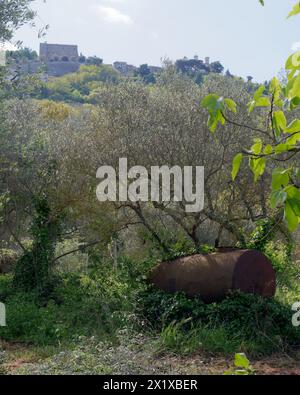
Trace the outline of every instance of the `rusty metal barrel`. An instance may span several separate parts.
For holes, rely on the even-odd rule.
[[[276,292],[276,275],[271,263],[266,256],[257,251],[251,250],[243,250],[225,249],[212,254],[204,255],[194,255],[159,264],[152,272],[151,276],[151,280],[157,288],[170,293],[182,292],[191,297],[199,296],[204,302],[209,303],[220,301],[224,299],[230,291],[238,290],[247,294],[254,294],[269,298],[274,296]]]

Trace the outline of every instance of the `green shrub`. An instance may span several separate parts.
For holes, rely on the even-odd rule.
[[[41,298],[40,292],[36,291],[30,292],[21,292],[15,289],[11,276],[0,276],[0,301],[6,304],[8,326],[0,329],[0,338],[10,341],[17,341],[42,345],[50,345],[68,341],[81,336],[96,336],[104,339],[115,340],[117,331],[121,329],[136,325],[135,313],[136,299],[136,292],[142,284],[143,279],[141,274],[143,270],[142,268],[123,258],[118,269],[114,269],[110,264],[104,264],[96,270],[88,274],[68,274],[60,277],[55,288],[46,298]]]
[[[3,328],[0,328],[0,337],[5,340],[10,341],[17,341],[42,345],[53,344],[62,339],[63,335],[60,330],[61,329],[57,318],[56,306],[50,302],[47,306],[39,307],[36,301],[35,295],[30,295],[21,293],[14,296],[10,296],[6,301],[7,327]]]
[[[247,244],[246,248],[257,250],[266,255],[271,261],[278,278],[280,284],[289,281],[295,273],[295,264],[293,261],[293,252],[295,249],[295,245],[292,239],[283,241],[277,240],[275,239],[276,235],[277,225],[275,219],[272,218],[259,221]]]
[[[12,250],[8,249],[0,249],[0,273],[5,274],[11,273],[13,270],[17,260],[17,253]]]
[[[8,297],[14,293],[14,291],[12,287],[12,276],[10,275],[0,275],[0,300],[1,302],[5,302]]]
[[[257,296],[234,293],[227,297],[223,302],[206,305],[198,298],[191,299],[182,294],[169,294],[150,288],[139,297],[142,314],[155,329],[161,330],[164,341],[169,338],[171,333],[176,333],[176,339],[180,337],[180,348],[193,348],[185,342],[196,344],[202,343],[203,349],[226,352],[249,351],[254,354],[271,352],[286,349],[292,346],[300,345],[300,332],[291,325],[291,306],[272,299],[265,299]],[[168,348],[171,343],[167,341]]]

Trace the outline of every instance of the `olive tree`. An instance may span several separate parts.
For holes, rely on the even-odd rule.
[[[25,24],[33,20],[35,16],[35,12],[30,8],[30,4],[34,1],[32,0],[2,0],[0,3],[0,42],[9,41],[13,36],[15,30],[16,30]]]
[[[236,152],[247,143],[247,128],[242,129],[238,125],[230,124],[217,135],[212,135],[206,125],[205,111],[198,106],[201,101],[212,89],[225,90],[234,94],[239,103],[241,111],[239,120],[241,124],[247,116],[247,104],[251,96],[248,91],[248,86],[240,79],[214,75],[207,78],[204,84],[200,87],[188,79],[178,75],[172,65],[163,72],[155,86],[147,87],[139,83],[128,82],[105,88],[97,95],[99,104],[93,111],[93,126],[88,135],[84,135],[81,145],[81,155],[85,162],[79,173],[88,166],[90,173],[94,174],[99,166],[110,165],[118,170],[119,158],[128,158],[129,167],[140,165],[147,168],[149,175],[151,166],[205,166],[205,184],[206,202],[204,211],[195,214],[185,213],[185,202],[168,204],[158,203],[128,202],[114,204],[119,217],[125,222],[128,215],[128,224],[145,227],[155,240],[164,248],[169,248],[160,233],[161,228],[175,234],[182,232],[197,246],[213,239],[218,239],[223,232],[229,240],[245,243],[247,237],[259,219],[266,218],[271,214],[266,199],[266,182],[268,175],[261,179],[259,185],[250,186],[250,171],[245,167],[238,184],[232,182],[230,169],[232,160]],[[259,113],[253,121],[253,127],[262,121]],[[210,229],[212,234],[210,240],[206,240]]]

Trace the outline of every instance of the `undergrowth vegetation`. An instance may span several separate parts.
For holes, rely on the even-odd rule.
[[[267,355],[273,352],[289,352],[297,349],[300,345],[300,331],[291,324],[292,315],[291,306],[300,297],[299,268],[288,261],[286,251],[270,244],[266,249],[270,254],[279,278],[277,296],[273,299],[265,299],[257,296],[233,293],[220,303],[204,304],[200,298],[191,299],[182,294],[168,294],[153,288],[148,281],[149,270],[154,266],[155,260],[151,259],[138,263],[126,258],[120,259],[116,268],[110,260],[95,263],[83,273],[58,273],[56,287],[44,298],[37,292],[22,292],[14,288],[12,276],[0,276],[0,300],[6,303],[8,327],[0,329],[1,340],[44,346],[76,343],[80,337],[93,337],[114,344],[118,344],[118,334],[123,330],[135,334],[142,334],[154,339],[157,351],[188,355],[201,351],[225,354],[244,352],[251,356]]]

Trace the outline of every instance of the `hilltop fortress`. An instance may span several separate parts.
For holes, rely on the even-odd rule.
[[[39,60],[29,60],[16,65],[11,69],[18,69],[21,73],[30,74],[43,73],[43,78],[54,77],[59,77],[71,73],[77,72],[81,65],[78,53],[78,47],[75,45],[66,45],[54,44],[40,43]]]
[[[17,61],[11,68],[11,74],[19,73],[26,74],[32,74],[41,73],[43,79],[47,80],[50,77],[59,77],[79,71],[81,65],[102,65],[102,59],[95,57],[86,57],[78,53],[78,45],[69,45],[40,43],[39,57],[35,60],[23,60],[20,62]],[[221,74],[224,68],[219,62],[210,63],[210,58],[205,58],[205,61],[200,60],[197,55],[192,59],[184,58],[176,61],[176,68],[183,73],[191,75],[197,73],[204,75],[212,72]],[[160,67],[143,65],[139,68],[122,61],[116,61],[111,66],[121,74],[128,77],[135,76],[137,72],[141,69],[145,72],[154,74],[158,73],[163,69]]]
[[[60,77],[70,73],[73,73],[78,71],[81,65],[102,64],[102,60],[96,57],[87,58],[79,53],[77,45],[70,45],[56,44],[40,43],[39,58],[36,60],[30,60],[15,64],[11,69],[13,75],[17,70],[24,74],[31,74],[42,73],[44,79],[48,80],[48,77]],[[120,73],[125,76],[132,76],[138,69],[138,67],[122,62],[117,61],[111,66]],[[150,66],[150,70],[153,72],[158,72],[162,68]]]
[[[79,62],[78,48],[77,45],[64,45],[54,44],[40,43],[40,49],[39,58],[41,62],[58,62],[63,61]]]

